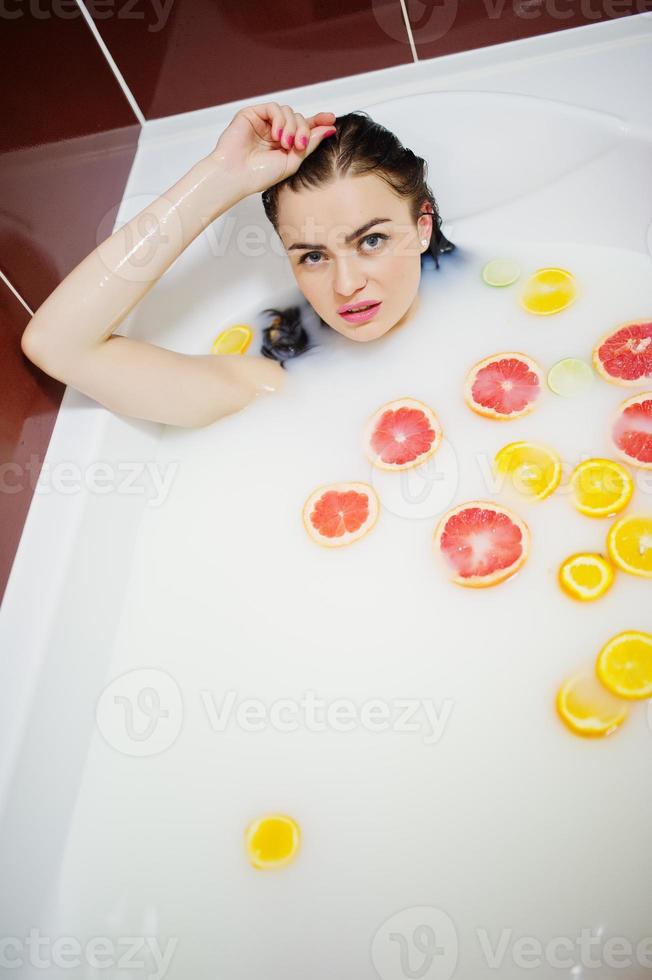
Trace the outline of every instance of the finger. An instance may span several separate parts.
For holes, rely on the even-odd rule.
[[[307,118],[307,122],[311,128],[318,126],[327,126],[332,125],[335,121],[336,117],[335,113],[329,112],[321,112]]]
[[[294,113],[295,117],[296,127],[294,143],[294,149],[300,152],[304,152],[308,145],[310,134],[310,128],[304,116],[300,113]]]
[[[335,134],[336,130],[334,126],[326,125],[313,128],[310,134],[309,142],[305,153],[310,153],[321,143],[323,139]]]
[[[285,121],[285,116],[280,106],[276,101],[244,107],[240,112],[249,119],[259,137],[275,140],[279,139],[278,134],[283,128]]]
[[[290,106],[285,104],[280,107],[284,117],[283,130],[282,136],[280,140],[281,146],[285,149],[289,149],[293,147],[296,130],[296,124],[294,112]]]

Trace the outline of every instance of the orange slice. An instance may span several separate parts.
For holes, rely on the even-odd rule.
[[[542,388],[542,371],[535,361],[523,354],[512,352],[496,354],[486,358],[474,365],[468,373],[465,380],[464,394],[467,404],[476,413],[489,418],[500,420],[519,418],[532,411]]]
[[[470,501],[450,510],[441,518],[434,532],[433,545],[436,552],[443,557],[449,569],[453,572],[451,579],[456,584],[469,587],[486,587],[498,584],[514,574],[525,561],[529,552],[529,531],[527,525],[518,517],[506,508],[486,501]]]
[[[599,598],[606,593],[613,583],[614,579],[614,569],[611,563],[600,554],[592,553],[577,553],[568,557],[560,567],[558,575],[560,586],[569,596],[580,601],[592,601]]]
[[[226,329],[220,333],[214,342],[211,349],[213,354],[219,355],[230,354],[244,354],[250,345],[253,338],[253,331],[246,325],[236,325]]]
[[[580,463],[573,471],[570,478],[570,485],[574,504],[581,513],[595,518],[612,516],[624,509],[629,502],[633,493],[634,486],[632,477],[624,466],[610,459],[594,458]]]
[[[559,689],[556,700],[556,706],[559,716],[573,733],[586,737],[604,737],[617,730],[625,720],[628,714],[628,706],[603,687],[593,673],[587,671],[568,679]]]
[[[384,404],[369,420],[364,431],[364,443],[367,456],[374,465],[384,470],[403,470],[419,465],[427,460],[440,446],[443,436],[442,428],[435,413],[427,406],[414,398],[403,398]]]
[[[245,844],[250,862],[256,869],[275,869],[288,864],[295,856],[298,850],[300,841],[300,831],[298,825],[291,817],[281,814],[268,814],[252,822],[245,831]]]
[[[617,417],[613,425],[611,436],[613,441],[621,456],[632,465],[643,468],[652,469],[652,392],[648,391],[634,396],[628,399],[620,405]]]
[[[593,352],[593,363],[596,370],[605,380],[624,387],[644,384],[652,378],[652,320],[636,320],[624,323],[607,333],[596,346]]]
[[[652,516],[646,515],[628,515],[622,517],[611,526],[607,538],[607,547],[610,558],[621,570],[640,577],[652,578]]]
[[[539,500],[544,499],[554,492],[560,482],[562,473],[561,460],[555,451],[543,445],[524,441],[507,444],[497,453],[495,459],[496,472],[509,476],[515,488],[519,493]]]
[[[336,483],[320,487],[313,492],[306,501],[303,508],[303,521],[307,532],[314,541],[326,547],[338,547],[350,544],[366,535],[376,523],[380,509],[380,501],[374,489],[365,483]]]
[[[638,631],[626,631],[616,635],[603,647],[598,656],[596,666],[598,678],[607,689],[619,697],[629,699],[645,699],[652,696],[652,635]]]
[[[536,271],[528,280],[521,298],[522,305],[528,312],[538,315],[550,315],[560,312],[566,308],[577,298],[577,288],[575,279],[568,271],[558,268],[543,268]]]

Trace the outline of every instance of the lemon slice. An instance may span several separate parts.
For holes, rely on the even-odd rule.
[[[573,471],[570,478],[570,486],[576,508],[583,514],[593,517],[603,517],[615,515],[626,506],[631,498],[634,486],[632,477],[623,465],[612,460],[599,458],[593,458],[580,463]]]
[[[214,342],[211,349],[213,354],[219,355],[230,354],[244,354],[250,345],[253,338],[253,331],[246,325],[236,325],[226,329],[220,333]]]
[[[607,547],[610,558],[622,570],[641,577],[652,578],[652,516],[640,515],[629,515],[621,518],[612,525],[607,536]]]
[[[300,840],[300,831],[298,825],[291,817],[281,814],[268,814],[252,822],[245,831],[245,842],[250,862],[256,869],[270,869],[282,867],[290,862],[294,857],[298,849]]]
[[[554,393],[564,397],[572,397],[579,394],[592,383],[594,376],[593,371],[589,364],[579,359],[573,358],[566,358],[557,362],[550,370],[547,377],[548,386]]]
[[[551,494],[559,484],[562,473],[561,461],[557,453],[545,446],[525,441],[507,444],[495,456],[495,467],[497,472],[510,476],[515,489],[521,494],[538,499],[543,499]]]
[[[596,670],[599,679],[608,690],[619,697],[629,699],[644,699],[652,696],[652,634],[636,631],[626,631],[615,636],[601,649],[596,662]]]
[[[544,268],[536,271],[527,282],[520,302],[528,312],[538,315],[550,315],[560,312],[566,308],[576,299],[577,293],[576,281],[570,273],[560,268]]]
[[[581,601],[591,601],[599,598],[606,593],[613,583],[614,577],[614,569],[610,562],[600,554],[592,553],[579,553],[572,555],[563,562],[559,570],[559,582],[563,590],[570,596]]]
[[[628,706],[603,687],[593,673],[585,672],[569,679],[559,689],[556,700],[557,711],[562,720],[573,733],[586,737],[604,737],[618,729],[628,715]]]
[[[484,267],[482,271],[482,279],[488,285],[494,287],[505,287],[514,283],[521,276],[521,267],[516,261],[504,258],[497,258],[488,262]]]

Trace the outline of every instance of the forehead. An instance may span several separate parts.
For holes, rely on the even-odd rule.
[[[322,241],[329,232],[350,232],[360,227],[374,217],[381,217],[403,222],[409,220],[411,212],[408,200],[398,196],[385,181],[373,174],[366,174],[358,176],[341,176],[317,188],[300,188],[296,192],[284,186],[279,194],[277,219],[280,233],[286,247],[299,240]]]

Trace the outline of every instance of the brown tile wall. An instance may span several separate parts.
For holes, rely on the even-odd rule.
[[[105,217],[120,202],[136,149],[139,130],[138,120],[74,0],[15,0],[0,10],[0,77],[4,103],[0,120],[0,268],[34,311],[68,272],[98,244],[99,228],[106,229]],[[151,119],[297,86],[413,61],[399,0],[135,0],[86,0],[86,6],[145,117]],[[651,0],[405,0],[420,60],[652,9]],[[0,282],[0,342],[4,368],[1,401],[2,464],[44,456],[63,388],[33,367],[20,352],[19,339],[29,315]],[[18,493],[0,491],[0,597],[32,494],[30,484]]]

